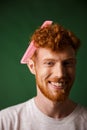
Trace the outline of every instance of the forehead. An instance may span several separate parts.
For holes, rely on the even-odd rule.
[[[75,58],[75,51],[72,49],[74,48],[68,47],[66,48],[65,48],[62,50],[55,51],[57,52],[50,50],[52,49],[44,48],[40,48],[38,49],[37,58],[41,60],[50,59],[61,60],[59,59],[63,60],[71,58]]]

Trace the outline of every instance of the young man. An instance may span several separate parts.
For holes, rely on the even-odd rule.
[[[69,95],[71,88],[73,85],[75,79],[76,63],[76,55],[78,50],[80,46],[80,42],[78,38],[71,32],[58,24],[54,23],[51,21],[45,21],[42,26],[35,31],[31,38],[31,42],[24,55],[21,61],[22,64],[27,64],[32,74],[34,74],[36,79],[36,83],[37,93],[36,97],[35,97],[24,103],[14,106],[8,108],[0,112],[0,130],[87,130],[87,109],[84,107],[74,102],[70,99],[69,100]]]

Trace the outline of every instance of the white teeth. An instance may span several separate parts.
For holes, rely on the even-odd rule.
[[[51,84],[57,86],[61,87],[63,84],[64,83],[52,82],[51,83]]]

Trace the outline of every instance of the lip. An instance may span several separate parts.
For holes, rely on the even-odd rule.
[[[49,85],[52,89],[53,88],[57,90],[61,90],[65,88],[65,87],[64,83],[53,82],[49,81]]]

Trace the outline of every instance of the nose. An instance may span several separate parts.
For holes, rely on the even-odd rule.
[[[54,76],[60,78],[65,77],[66,73],[66,71],[63,65],[61,64],[63,63],[59,63],[55,65],[53,69]]]

